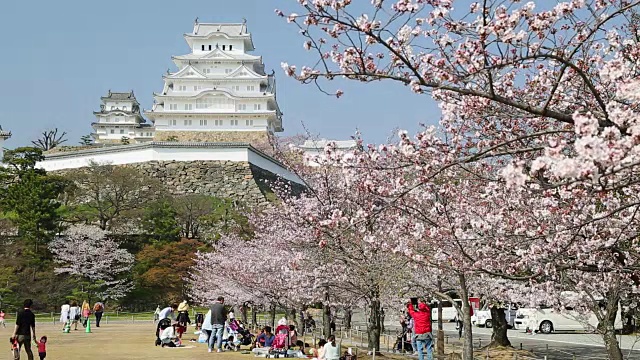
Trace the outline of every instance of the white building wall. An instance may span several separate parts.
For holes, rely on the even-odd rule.
[[[223,35],[218,36],[214,36],[208,39],[197,39],[193,41],[193,53],[206,53],[211,51],[215,49],[217,43],[219,49],[223,50],[223,44],[224,46],[224,51],[244,53],[244,41],[239,39],[228,39]],[[229,45],[233,46],[230,49]],[[202,46],[204,45],[204,51]],[[211,49],[208,49],[210,45]]]

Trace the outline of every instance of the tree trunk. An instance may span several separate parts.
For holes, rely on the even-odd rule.
[[[257,327],[258,326],[257,319],[257,305],[255,304],[253,304],[251,308],[252,316],[252,325],[253,327]]]
[[[346,308],[345,310],[344,321],[344,325],[347,330],[351,329],[352,315],[352,309],[350,308]]]
[[[489,346],[492,347],[502,346],[505,347],[512,347],[507,335],[508,325],[506,319],[505,312],[505,308],[501,306],[492,306],[490,309],[493,329],[492,330],[491,344],[490,342]]]
[[[248,305],[247,303],[243,303],[240,308],[241,312],[241,319],[244,325],[248,323]]]
[[[438,318],[437,325],[438,325],[437,342],[436,344],[438,356],[444,357],[445,353],[445,349],[444,334],[442,318],[443,314],[442,301],[439,301],[437,311]],[[438,290],[441,294],[443,291],[442,286],[442,282],[440,279],[437,282]]]
[[[385,308],[381,307],[380,314],[380,333],[383,334],[384,334],[385,330],[385,323],[384,325],[385,318],[385,314],[384,309]]]
[[[297,315],[297,311],[295,307],[289,309],[289,318],[288,316],[289,321],[293,321],[294,324],[297,332],[299,333],[299,329],[301,328],[301,324],[299,320]]]
[[[369,351],[380,352],[380,340],[381,328],[380,324],[381,316],[381,308],[379,300],[376,299],[371,301],[369,315],[367,323],[368,346],[367,346]]]
[[[325,339],[329,337],[331,334],[331,328],[330,324],[331,320],[331,311],[330,306],[328,303],[328,295],[326,295],[326,297],[327,301],[323,303],[323,310],[322,314],[323,328],[322,334]]]
[[[615,333],[615,327],[616,317],[618,310],[620,298],[618,292],[614,291],[609,293],[606,299],[605,309],[594,309],[594,311],[599,311],[603,316],[603,321],[600,322],[597,329],[603,338],[608,357],[609,360],[622,360],[623,356]]]
[[[270,324],[272,328],[272,332],[273,331],[275,330],[276,318],[276,305],[274,304],[272,304],[270,308]]]
[[[469,295],[465,277],[464,273],[459,273],[460,293],[462,300],[462,316],[464,329],[463,352],[463,356],[462,360],[473,360],[473,341],[471,324],[470,305],[468,299]]]

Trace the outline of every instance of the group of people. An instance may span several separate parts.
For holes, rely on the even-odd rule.
[[[78,324],[81,323],[83,327],[86,327],[92,313],[95,317],[95,326],[100,328],[100,324],[104,311],[104,304],[100,301],[96,302],[91,308],[89,302],[85,300],[80,307],[76,301],[72,301],[66,300],[61,307],[60,323],[63,325],[63,330],[68,326],[73,326],[76,331],[78,330]]]

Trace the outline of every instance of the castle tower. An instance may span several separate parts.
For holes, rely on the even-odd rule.
[[[2,130],[2,128],[0,125],[0,162],[1,164],[3,159],[4,153],[4,148],[3,146],[5,141],[9,139],[11,136],[11,132]]]
[[[153,139],[153,129],[149,124],[145,124],[145,121],[140,112],[140,105],[136,99],[133,92],[111,92],[110,89],[107,95],[100,98],[102,103],[100,107],[100,111],[94,112],[97,121],[91,124],[94,130],[92,136],[96,143],[122,143],[124,137],[131,143],[150,141]]]
[[[152,110],[144,113],[154,123],[155,131],[154,141],[170,140],[192,142],[253,142],[263,140],[271,133],[283,131],[281,113],[276,100],[276,90],[275,75],[266,75],[261,57],[249,54],[254,48],[252,38],[245,24],[200,23],[196,20],[192,33],[185,34],[184,38],[191,49],[191,53],[171,58],[179,70],[163,75],[164,85],[162,93],[154,93],[154,104]]]

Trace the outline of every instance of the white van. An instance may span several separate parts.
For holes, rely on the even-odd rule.
[[[585,314],[581,314],[569,308],[562,312],[552,308],[543,308],[522,308],[517,311],[516,318],[514,324],[515,329],[524,330],[530,329],[532,331],[548,334],[552,332],[563,331],[594,331],[598,325],[598,320],[594,312],[590,312]],[[622,318],[620,306],[618,306],[614,328],[620,331],[623,327]]]
[[[441,301],[442,305],[442,322],[448,322],[455,321],[458,315],[457,311],[450,301]],[[436,301],[432,303],[432,315],[431,317],[432,321],[438,321],[438,308],[436,304],[440,301]],[[458,306],[462,307],[462,299],[453,299]]]

